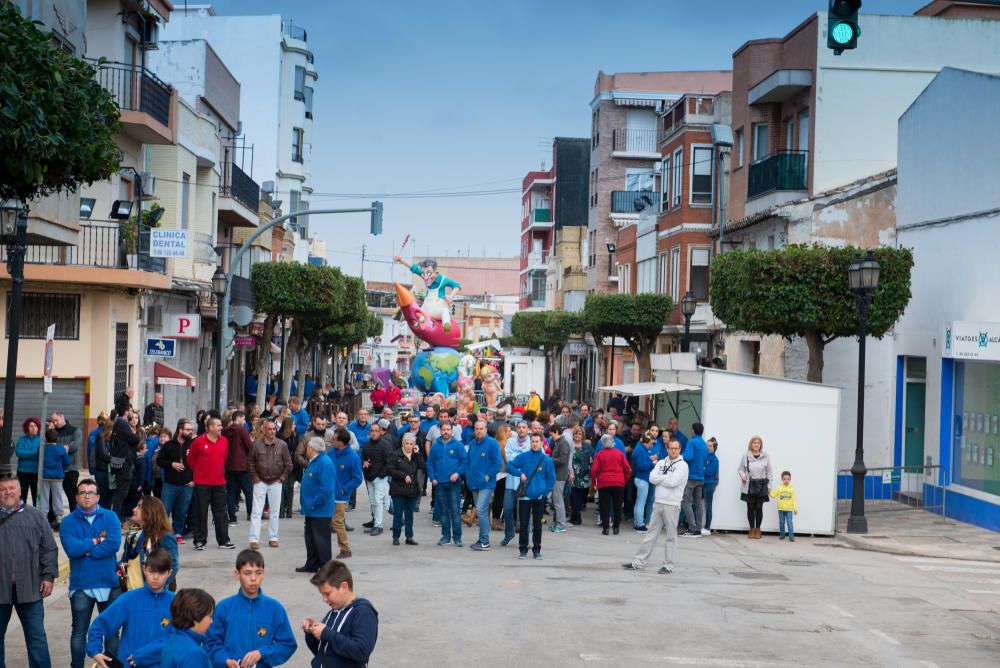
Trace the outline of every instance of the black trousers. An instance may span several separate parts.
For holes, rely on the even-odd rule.
[[[225,475],[227,487],[227,507],[229,520],[234,521],[237,519],[236,512],[237,497],[241,492],[244,499],[246,508],[246,515],[249,522],[252,509],[253,493],[253,485],[249,471],[227,471]]]
[[[306,550],[306,559],[305,568],[317,570],[332,559],[332,548],[331,517],[305,517],[304,526],[304,534]]]
[[[493,520],[500,520],[502,516],[503,507],[505,492],[505,487],[506,481],[504,477],[497,480],[491,504],[492,516]]]
[[[588,488],[584,488],[572,487],[571,492],[571,507],[570,524],[582,524],[581,512],[586,503],[588,492]]]
[[[19,471],[17,474],[21,489],[21,501],[27,505],[30,498],[31,505],[37,504],[38,488],[38,473],[24,472]]]
[[[599,507],[601,523],[602,528],[606,530],[609,528],[609,513],[613,513],[613,525],[617,530],[620,526],[622,516],[624,495],[624,487],[604,487],[599,490]]]
[[[634,477],[631,477],[625,485],[623,493],[623,511],[626,518],[632,518],[634,506],[637,496],[637,489],[634,481]]]
[[[527,552],[528,547],[529,523],[531,530],[531,536],[532,552],[537,555],[541,550],[542,526],[542,518],[544,514],[546,501],[544,497],[540,499],[528,500],[522,499],[518,501],[518,510],[520,523],[519,542],[519,549],[522,554]]]
[[[207,524],[209,508],[212,512],[215,534],[218,545],[230,543],[228,532],[227,490],[225,485],[217,485],[213,486],[196,484],[194,490],[194,496],[197,509],[196,521],[194,529],[194,543],[199,544],[207,544],[208,530]]]
[[[76,489],[79,478],[79,470],[67,470],[64,475],[63,484],[63,489],[67,497],[69,505],[69,511],[72,512],[76,509],[77,504],[76,499]]]
[[[746,501],[748,522],[750,528],[760,528],[763,516],[763,505],[766,500],[762,497],[752,497],[748,496]]]
[[[112,493],[112,508],[122,523],[130,517],[131,513],[126,514],[127,508],[126,501],[131,490],[132,476],[133,470],[126,463],[126,468],[116,475],[113,471],[108,473],[115,478],[115,488]]]

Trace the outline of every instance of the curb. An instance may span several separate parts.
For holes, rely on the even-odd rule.
[[[70,562],[67,560],[60,562],[58,566],[58,579],[63,580],[67,578],[69,574],[70,566]]]
[[[842,533],[834,535],[834,540],[839,542],[845,547],[865,551],[901,556],[905,556],[946,559],[957,559],[965,561],[977,561],[985,563],[1000,563],[1000,555],[995,556],[991,555],[982,556],[978,555],[972,557],[966,556],[959,556],[942,552],[931,553],[931,551],[910,549],[896,546],[871,542]]]

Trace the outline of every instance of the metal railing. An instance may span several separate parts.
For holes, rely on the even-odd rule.
[[[774,191],[783,190],[807,190],[806,171],[807,151],[785,151],[773,154],[750,165],[748,179],[748,199]]]
[[[27,246],[25,262],[29,264],[39,264],[69,266],[88,266],[104,268],[133,269],[158,273],[166,273],[166,258],[150,257],[150,228],[143,226],[137,229],[134,224],[125,225],[90,223],[81,225],[77,244],[73,246]],[[6,260],[6,247],[0,247],[0,259]]]
[[[238,201],[255,213],[259,212],[260,192],[260,187],[254,180],[235,164],[230,164],[229,182],[222,187],[221,192],[222,196],[229,196]]]
[[[643,210],[647,207],[658,208],[660,194],[651,190],[640,190],[638,191],[612,191],[611,196],[612,197],[611,208],[611,213],[637,213]],[[648,202],[643,198],[649,198]]]
[[[638,129],[620,128],[613,130],[613,151],[620,152],[651,154],[659,155],[657,143],[657,129]]]
[[[920,508],[945,516],[946,504],[946,496],[943,480],[943,471],[941,465],[914,465],[908,466],[868,468],[864,481],[865,513]],[[838,470],[838,498],[850,498],[853,482],[850,469]]]
[[[108,61],[93,63],[97,70],[96,79],[102,87],[111,92],[119,109],[127,111],[136,111],[148,114],[163,125],[169,125],[172,88],[142,66]]]
[[[535,223],[551,223],[552,221],[551,208],[537,208],[532,211],[531,221]]]
[[[307,32],[303,27],[294,25],[290,22],[282,22],[282,34],[291,38],[303,41],[307,41]]]

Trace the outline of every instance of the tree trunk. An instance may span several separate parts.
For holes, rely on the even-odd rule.
[[[255,406],[259,412],[262,412],[266,401],[269,376],[268,371],[271,358],[271,349],[273,332],[278,318],[276,315],[268,315],[265,320],[264,325],[264,335],[260,343],[261,351],[258,356],[257,369],[258,387]],[[248,405],[247,410],[253,409]]]
[[[653,348],[653,343],[651,342],[648,344],[641,343],[635,346],[629,345],[637,359],[638,373],[638,378],[639,382],[646,382],[652,380],[651,365],[651,356]]]
[[[280,398],[287,404],[290,395],[291,385],[291,380],[294,375],[294,370],[291,363],[293,359],[297,357],[296,353],[301,337],[301,333],[295,321],[293,321],[285,346],[285,354],[281,366],[281,387]]]
[[[811,382],[822,383],[822,379],[824,363],[824,349],[826,344],[823,340],[821,334],[812,332],[806,334],[804,338],[806,340],[809,352],[807,380]]]
[[[308,361],[311,353],[315,345],[314,343],[309,343],[304,336],[301,338],[298,352],[299,366],[297,376],[297,395],[301,398],[303,405],[307,404],[308,398],[305,394],[305,378],[308,368]]]
[[[320,345],[321,355],[319,377],[316,384],[320,387],[324,387],[327,380],[327,376],[329,369],[329,357],[332,350],[331,346]]]

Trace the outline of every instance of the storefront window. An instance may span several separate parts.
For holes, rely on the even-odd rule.
[[[1000,496],[1000,409],[1000,363],[980,362],[955,362],[955,398],[953,420],[954,445],[952,455],[952,482]]]

